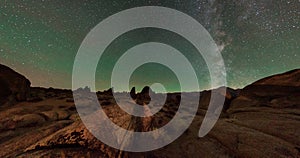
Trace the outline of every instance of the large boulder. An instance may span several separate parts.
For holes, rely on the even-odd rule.
[[[141,92],[136,95],[136,103],[140,105],[145,105],[146,103],[146,105],[150,103],[151,99],[151,96],[149,95],[153,94],[153,92],[149,86],[145,86],[142,90]]]
[[[29,95],[30,93],[30,86],[31,84],[29,80],[27,79],[22,75],[18,73],[6,66],[0,64],[0,88],[1,86],[0,93],[0,105],[2,105],[10,100],[21,101],[25,101]]]
[[[300,103],[299,99],[300,93],[300,69],[296,69],[285,73],[271,76],[257,81],[249,85],[242,89],[238,97],[232,101],[229,111],[233,112],[237,110],[260,107],[269,107],[282,109],[285,108],[292,108],[296,109],[300,107]]]

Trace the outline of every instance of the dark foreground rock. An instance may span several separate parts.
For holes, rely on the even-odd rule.
[[[300,78],[300,70],[296,70],[285,74],[272,76],[265,80],[261,80],[250,85],[241,90],[228,89],[226,94],[219,94],[225,96],[226,100],[225,107],[220,118],[212,130],[203,138],[198,138],[198,132],[207,109],[207,105],[210,98],[210,91],[202,92],[198,112],[191,125],[177,140],[161,149],[143,153],[122,152],[106,145],[96,139],[82,123],[80,118],[77,113],[73,102],[66,102],[66,98],[70,98],[70,91],[57,91],[58,96],[48,97],[44,97],[42,101],[28,102],[22,102],[10,107],[0,108],[0,157],[119,157],[176,157],[273,157],[287,157],[296,158],[300,157],[300,93],[299,80],[294,78]],[[103,98],[98,100],[101,102],[111,100],[103,108],[108,117],[116,124],[124,128],[128,127],[130,122],[131,116],[119,108],[108,93],[97,93]],[[168,94],[167,101],[160,111],[155,116],[158,122],[163,125],[167,123],[175,114],[181,98],[179,93]],[[289,85],[279,80],[287,80],[291,83]],[[145,90],[142,97],[147,97],[148,92]],[[50,90],[42,90],[45,95]],[[191,93],[190,96],[197,95],[197,93]],[[129,103],[134,101],[130,98]]]
[[[17,101],[25,101],[29,95],[30,93],[30,81],[20,74],[11,69],[10,68],[0,64],[0,97],[1,101],[0,102],[0,106],[6,103],[8,104],[12,104]]]

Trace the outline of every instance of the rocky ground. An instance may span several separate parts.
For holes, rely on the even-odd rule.
[[[86,129],[76,111],[71,91],[67,90],[63,90],[38,88],[27,88],[31,85],[24,78],[19,80],[18,84],[26,86],[15,91],[8,83],[13,77],[7,79],[3,79],[5,75],[0,75],[0,87],[6,87],[6,91],[2,88],[0,94],[2,101],[0,108],[0,157],[116,157],[120,156],[125,157],[244,157],[300,157],[300,70],[295,70],[280,75],[276,75],[256,82],[240,90],[228,89],[226,94],[219,94],[226,96],[225,106],[220,118],[217,123],[209,134],[202,138],[198,138],[198,133],[207,108],[210,97],[210,91],[201,92],[201,97],[198,112],[191,125],[177,140],[163,148],[154,151],[143,153],[135,153],[121,152],[115,149],[109,147],[99,141]],[[110,89],[109,91],[97,93],[99,100],[107,115],[111,120],[120,126],[125,128],[129,125],[130,116],[120,109],[112,97]],[[162,126],[170,120],[176,112],[180,98],[180,94],[168,94],[168,99],[164,106],[155,117],[158,123],[157,126]],[[146,99],[142,97],[131,93],[132,97]],[[19,95],[21,94],[26,96],[26,100]]]

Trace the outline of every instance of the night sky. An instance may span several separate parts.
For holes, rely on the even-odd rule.
[[[166,1],[150,0],[146,1],[138,0],[85,0],[79,1],[43,0],[39,1],[25,0],[20,1],[8,0],[0,0],[0,63],[10,67],[24,75],[31,81],[33,86],[64,88],[70,89],[72,82],[71,78],[74,58],[81,43],[89,31],[105,18],[120,11],[134,7],[149,5],[163,6],[179,10],[191,16],[197,20],[207,29],[218,44],[226,65],[228,86],[234,88],[241,88],[261,78],[294,69],[300,68],[300,0],[229,0],[225,2],[221,0],[182,0]],[[97,70],[97,88],[100,90],[109,88],[110,72],[118,58],[128,49],[140,43],[154,41],[169,44],[179,50],[190,60],[198,75],[201,89],[209,89],[209,77],[205,62],[198,56],[194,47],[182,37],[172,32],[150,28],[131,31],[117,38],[106,50]],[[146,64],[135,71],[132,75],[131,86],[141,87],[156,82],[161,82],[166,85],[168,91],[179,91],[178,81],[172,72],[162,65],[156,64]]]

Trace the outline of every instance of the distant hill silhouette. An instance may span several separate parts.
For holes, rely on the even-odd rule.
[[[296,70],[289,71],[281,74],[279,74],[272,76],[264,78],[253,83],[252,85],[268,85],[285,86],[300,86],[300,69],[296,69]]]

